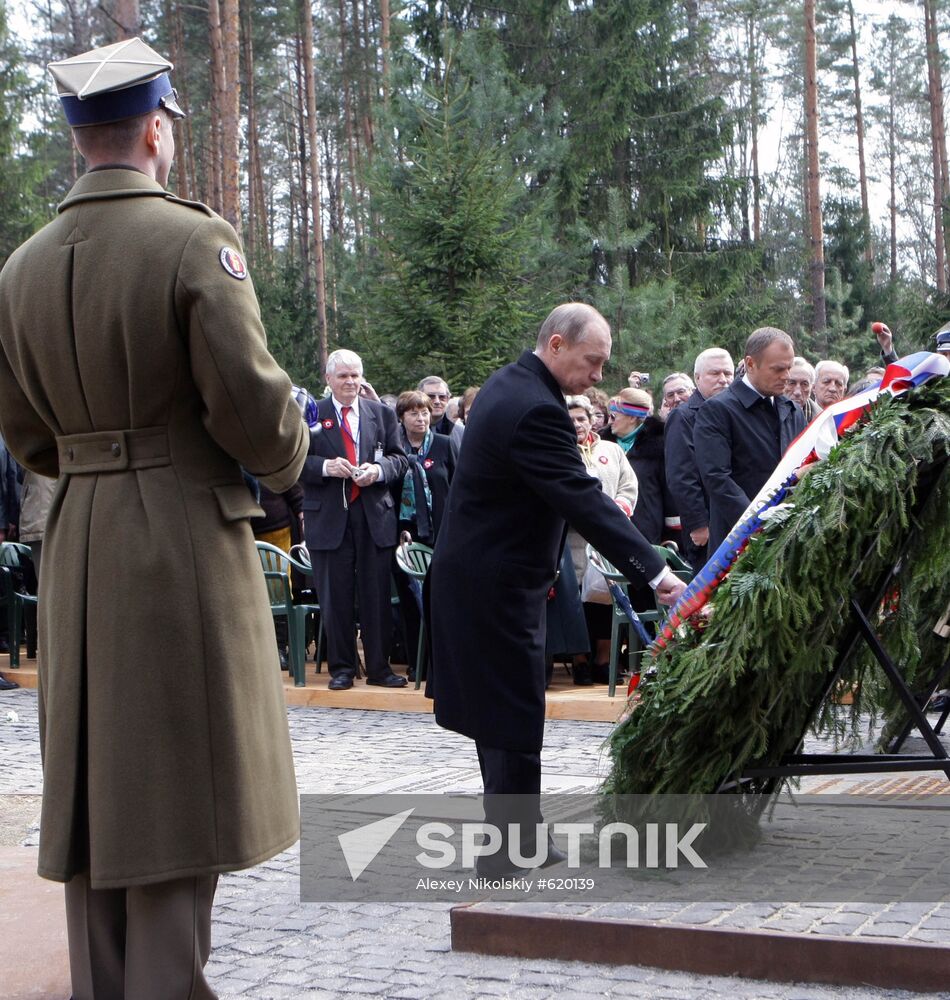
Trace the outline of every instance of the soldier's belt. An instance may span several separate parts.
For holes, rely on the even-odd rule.
[[[170,465],[170,459],[166,426],[146,428],[96,432],[61,436],[57,438],[60,474],[83,474],[118,472]]]

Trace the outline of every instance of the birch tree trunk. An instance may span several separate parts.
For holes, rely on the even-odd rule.
[[[318,356],[321,371],[325,371],[328,354],[326,303],[326,288],[321,204],[320,151],[318,139],[315,84],[313,58],[313,24],[310,0],[301,0],[302,14],[301,20],[303,59],[307,115],[311,202],[311,212],[315,302],[317,311]]]
[[[356,142],[353,125],[353,114],[350,96],[350,85],[349,56],[347,44],[347,16],[345,0],[339,0],[339,34],[341,75],[343,94],[344,132],[347,148],[348,176],[355,233],[358,239],[362,237],[362,228],[359,209],[359,196],[356,177]]]
[[[936,283],[938,293],[944,294],[947,290],[946,253],[948,245],[945,219],[948,189],[948,174],[939,43],[937,33],[935,0],[924,0],[925,28],[928,69],[928,94],[930,108],[934,198],[935,233]]]
[[[210,77],[211,89],[209,134],[207,138],[208,183],[210,207],[219,214],[223,215],[223,201],[222,192],[223,184],[221,160],[221,110],[225,101],[226,75],[223,47],[223,36],[219,0],[208,0],[209,35],[210,45]]]
[[[225,85],[224,98],[221,108],[222,205],[224,218],[240,233],[241,229],[240,156],[239,125],[240,121],[240,77],[239,72],[240,50],[240,21],[238,0],[220,0]]]
[[[187,81],[186,60],[180,2],[175,1],[174,6],[167,0],[165,6],[165,20],[171,27],[170,37],[171,47],[170,58],[175,67],[175,84],[179,94],[179,103],[187,114],[190,110]],[[193,120],[190,114],[180,125],[182,139],[180,151],[176,159],[176,179],[180,196],[188,200],[201,200],[197,182],[193,128]]]
[[[892,38],[889,50],[889,78],[893,85],[888,88],[887,138],[889,181],[889,216],[890,248],[889,273],[891,282],[895,283],[897,279],[897,142],[896,115],[896,96],[893,82],[896,78],[897,66],[896,47]]]
[[[300,240],[301,258],[305,264],[304,273],[305,289],[310,290],[310,248],[308,164],[307,160],[305,115],[306,93],[302,36],[303,32],[302,19],[307,0],[302,0],[297,4],[298,32],[295,42],[295,63],[296,83],[294,108],[296,117],[295,147],[297,151],[299,185],[300,183],[298,206],[299,221],[298,232]]]
[[[854,7],[852,0],[848,0],[848,11],[850,30],[850,40],[852,59],[856,126],[858,150],[859,180],[862,214],[866,242],[864,256],[867,263],[873,266],[874,256],[870,215],[865,152],[865,132],[862,105]]]
[[[753,204],[753,221],[752,234],[753,242],[757,244],[761,241],[761,185],[759,167],[758,132],[759,102],[759,81],[757,25],[758,5],[753,3],[748,20],[748,62],[750,85],[751,168],[752,172]]]
[[[389,89],[390,85],[389,76],[390,50],[390,7],[389,0],[380,0],[380,41],[382,57],[382,78],[381,85],[384,107],[389,108]]]
[[[815,0],[805,0],[804,7],[805,35],[805,85],[804,90],[807,178],[807,215],[809,222],[810,260],[810,286],[813,311],[812,322],[814,331],[818,332],[826,328],[826,314],[824,282],[823,238],[820,187],[818,139],[817,49],[816,43]]]
[[[251,11],[251,6],[248,2],[245,7],[244,52],[246,98],[248,126],[248,201],[249,215],[247,228],[248,250],[251,257],[258,253],[269,254],[269,234],[260,150],[257,107],[256,100]]]

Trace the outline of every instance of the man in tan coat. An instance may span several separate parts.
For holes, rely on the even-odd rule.
[[[293,767],[271,618],[248,518],[262,513],[242,481],[241,465],[277,492],[297,481],[309,440],[287,378],[267,352],[256,299],[234,230],[207,208],[164,192],[174,152],[173,118],[181,116],[161,57],[135,38],[52,66],[78,149],[89,167],[60,206],[58,217],[13,253],[0,276],[0,427],[14,456],[34,472],[59,479],[46,530],[40,586],[40,721],[45,773],[38,873],[64,883],[74,998],[161,1000],[214,997],[202,973],[210,946],[210,911],[217,874],[254,865],[295,843],[299,824]]]

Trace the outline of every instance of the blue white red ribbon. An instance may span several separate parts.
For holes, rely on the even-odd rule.
[[[877,398],[884,395],[895,397],[934,378],[950,376],[950,360],[945,355],[927,352],[919,352],[900,359],[888,366],[881,382],[854,396],[846,398],[822,411],[790,445],[773,473],[725,539],[690,583],[675,605],[651,648],[655,652],[665,647],[673,637],[676,629],[705,605],[718,585],[726,576],[752,536],[758,532],[776,506],[783,502],[797,482],[796,469],[826,458],[848,430],[861,421]]]

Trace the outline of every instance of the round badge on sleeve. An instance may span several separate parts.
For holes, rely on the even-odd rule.
[[[242,255],[234,249],[225,245],[220,251],[219,258],[221,264],[225,271],[233,277],[239,280],[247,279],[248,271]]]
[[[608,464],[608,457],[603,455],[599,457],[599,462],[602,464]]]

